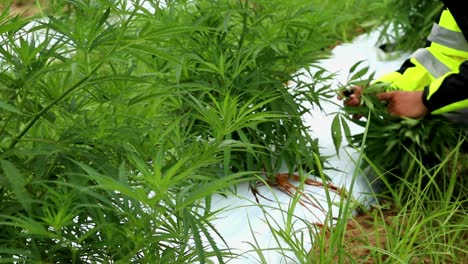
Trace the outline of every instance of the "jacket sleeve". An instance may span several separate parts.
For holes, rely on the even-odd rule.
[[[424,88],[423,97],[423,101],[425,105],[432,114],[438,114],[455,111],[464,108],[468,108],[468,59],[460,65],[458,72],[452,72],[435,81]]]
[[[438,114],[456,111],[464,108],[468,108],[468,60],[466,60],[459,66],[458,71],[451,72],[440,78],[424,88],[423,101],[426,106],[432,114]],[[444,4],[451,12],[457,24],[464,36],[465,40],[468,40],[468,17],[466,13],[466,9],[463,5],[463,1],[451,0],[441,0]]]

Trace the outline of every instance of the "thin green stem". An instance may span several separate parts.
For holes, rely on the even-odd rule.
[[[13,138],[7,150],[13,149],[19,141],[33,126],[42,116],[54,106],[65,98],[70,94],[92,78],[92,77],[106,61],[102,60],[97,66],[95,66],[87,76],[83,78],[74,85],[67,89],[65,92],[55,99],[40,111],[31,119],[20,133]],[[126,32],[126,29],[132,18],[134,14],[131,14],[123,26],[121,33],[116,42],[110,50],[107,55],[107,56],[113,53],[117,48],[120,43],[124,33]]]
[[[40,111],[30,120],[22,131],[17,135],[13,138],[8,148],[8,150],[10,150],[14,148],[19,141],[33,126],[41,117],[55,105],[62,100],[71,93],[78,88],[84,83],[89,80],[94,72],[104,63],[100,63],[92,72],[91,74],[83,78],[64,92],[61,96],[58,97],[50,103]]]

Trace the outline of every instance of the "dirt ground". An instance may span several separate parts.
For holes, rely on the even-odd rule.
[[[10,14],[14,15],[18,15],[26,17],[32,16],[39,13],[40,12],[40,8],[36,5],[36,0],[15,0],[17,1],[12,1],[12,3],[10,7]],[[7,6],[8,1],[4,1],[0,2],[0,9],[4,10]],[[40,2],[43,8],[47,3],[47,1],[40,1]]]
[[[393,253],[391,244],[397,242],[399,237],[403,237],[407,226],[405,217],[391,206],[387,209],[373,209],[359,214],[349,219],[346,225],[343,237],[344,243],[336,246],[331,244],[330,238],[333,231],[318,224],[319,232],[316,237],[316,242],[314,243],[310,253],[311,263],[319,263],[320,253],[328,256],[339,255],[344,256],[344,262],[340,262],[337,256],[332,263],[352,264],[351,263],[366,264],[393,263],[388,259],[388,255]],[[465,253],[458,252],[457,259],[453,260],[448,255],[443,264],[468,264],[468,257]],[[429,254],[431,252],[421,252],[420,257],[415,257],[407,264],[432,264]],[[420,237],[414,242],[413,246],[424,240],[424,232],[421,232]]]
[[[345,243],[334,250],[344,252],[348,255],[344,263],[374,264],[384,262],[387,258],[386,254],[377,254],[375,249],[388,250],[388,237],[394,237],[400,230],[399,226],[400,224],[397,215],[397,210],[392,208],[379,211],[377,210],[363,212],[356,216],[349,219],[346,225],[346,229],[344,232],[344,239]],[[330,239],[332,230],[319,225],[320,232],[317,238],[319,242],[314,243],[314,246],[311,251],[311,263],[319,263],[313,260],[317,258],[324,253],[328,256],[335,255],[344,255],[329,251],[333,248]],[[430,261],[418,259],[412,263],[430,263]],[[337,256],[334,263],[338,263],[339,260]],[[379,218],[373,215],[379,213]]]

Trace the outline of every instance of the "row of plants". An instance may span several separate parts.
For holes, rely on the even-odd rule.
[[[300,68],[317,67],[319,60],[327,57],[332,47],[338,43],[348,41],[358,34],[390,22],[401,28],[426,28],[424,21],[413,23],[420,14],[388,1],[250,1],[246,0],[204,1],[71,1],[40,1],[40,13],[31,17],[11,16],[6,3],[0,18],[0,263],[54,262],[85,263],[93,262],[180,263],[207,262],[212,256],[222,263],[232,256],[228,245],[217,245],[212,237],[218,231],[209,221],[217,214],[210,209],[211,194],[232,189],[239,182],[253,182],[264,178],[274,180],[283,163],[292,172],[299,171],[320,175],[327,158],[320,155],[319,140],[311,137],[301,118],[308,110],[304,105],[318,106],[336,94],[328,82],[334,75],[326,70],[298,72]],[[396,23],[388,8],[407,18]],[[300,82],[300,74],[309,74],[313,83]],[[424,1],[424,6],[439,7],[437,1]],[[407,1],[413,6],[422,1]],[[400,48],[411,48],[412,43]]]

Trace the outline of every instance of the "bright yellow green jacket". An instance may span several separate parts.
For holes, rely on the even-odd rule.
[[[399,70],[388,74],[381,77],[376,81],[389,83],[389,90],[424,91],[423,101],[432,114],[438,114],[455,111],[464,108],[468,108],[468,43],[464,34],[460,29],[455,19],[446,7],[442,13],[438,22],[434,24],[430,34],[427,39],[428,45],[415,51]]]

